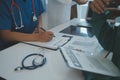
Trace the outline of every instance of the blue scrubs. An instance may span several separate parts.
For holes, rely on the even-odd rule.
[[[0,30],[12,30],[17,32],[28,33],[32,33],[35,29],[37,27],[38,21],[34,21],[33,23],[33,17],[34,13],[33,9],[32,0],[25,0],[27,1],[19,0],[15,0],[15,1],[20,8],[21,9],[22,17],[23,22],[24,26],[23,28],[17,30],[13,20],[10,9],[11,9],[11,0],[0,0]],[[40,0],[34,0],[35,11],[36,13],[37,18],[45,11],[43,7],[42,1]],[[18,26],[22,25],[21,24],[20,18],[18,10],[14,5],[13,8],[15,20]],[[1,47],[7,42],[0,39],[0,47]]]

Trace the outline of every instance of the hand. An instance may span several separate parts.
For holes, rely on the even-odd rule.
[[[44,31],[46,32],[42,32],[39,34],[40,33],[36,34],[37,41],[43,42],[47,42],[51,40],[52,40],[53,36],[54,36],[52,32],[48,31]]]
[[[88,2],[88,0],[73,0],[79,4],[84,4]]]
[[[116,10],[112,9],[114,10],[109,10],[110,12],[109,18],[111,19],[115,19],[116,17],[120,16],[120,10]]]
[[[95,12],[101,14],[102,12],[103,14],[105,10],[105,6],[108,5],[109,5],[110,1],[111,0],[94,0],[90,5],[91,9]]]
[[[39,33],[44,32],[44,31],[37,27],[37,29],[36,27],[33,33],[35,34]]]

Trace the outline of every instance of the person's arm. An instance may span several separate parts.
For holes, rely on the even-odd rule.
[[[31,33],[31,34],[19,32],[11,31],[11,27],[13,23],[11,22],[13,21],[10,11],[10,7],[8,7],[9,0],[8,2],[4,0],[1,0],[0,3],[0,8],[1,6],[0,11],[0,38],[1,38],[8,41],[39,41],[43,42],[50,41],[52,39],[53,35],[53,33],[51,32],[43,32],[39,34],[37,33]],[[40,15],[44,10],[42,8]]]
[[[41,14],[38,18],[38,25],[34,32],[35,33],[40,33],[45,31],[41,30],[42,26],[42,16]]]
[[[38,22],[39,20],[38,25],[38,29],[34,32],[31,34],[24,33],[18,32],[13,32],[10,30],[0,30],[0,35],[2,38],[3,39],[9,41],[35,41],[46,42],[51,40],[53,36],[53,33],[49,31],[47,31],[45,32],[40,29],[41,28],[42,24],[42,16],[39,16],[39,18]],[[39,31],[40,30],[40,33]]]
[[[42,32],[41,34],[35,33],[37,34],[32,33],[34,34],[29,34],[17,32],[12,32],[9,30],[0,30],[0,35],[2,39],[9,41],[35,41],[46,42],[51,40],[52,39],[52,35],[54,35],[50,32]]]
[[[72,0],[79,4],[84,4],[89,0]]]
[[[95,12],[101,14],[99,13],[104,13],[105,9],[105,6],[108,5],[109,5],[110,1],[111,0],[95,0],[93,1],[92,1],[91,5],[90,5],[92,10]]]
[[[9,41],[30,41],[31,40],[36,41],[38,39],[36,39],[34,34],[30,35],[32,34],[27,34],[16,32],[12,32],[9,30],[0,30],[0,35],[2,38],[3,39]]]
[[[42,25],[42,16],[41,14],[38,18],[38,26],[34,32],[32,33],[37,34],[39,34],[42,39],[44,40],[45,38],[45,42],[47,40],[48,41],[51,40],[52,39],[54,35],[53,32],[49,31],[43,30]],[[48,40],[47,38],[48,38],[50,39]],[[47,36],[47,35],[48,35],[49,36]]]
[[[38,28],[40,29],[42,26],[42,16],[41,14],[38,18]]]

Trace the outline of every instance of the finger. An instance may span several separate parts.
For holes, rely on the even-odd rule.
[[[95,8],[96,7],[102,14],[104,11],[104,9],[105,5],[102,0],[96,0]]]
[[[53,36],[53,33],[49,33],[49,35]]]
[[[50,41],[52,38],[52,36],[47,33],[47,34],[44,35],[44,37],[46,41]]]
[[[52,40],[52,37],[49,36],[46,40],[48,41]]]
[[[54,36],[53,32],[48,31],[48,34],[53,37]]]
[[[104,7],[103,9],[104,5],[101,0],[94,0],[91,4],[92,10],[98,13],[103,13],[104,11]]]
[[[90,6],[93,11],[99,14],[102,13],[98,10],[97,9],[94,5],[93,5]]]
[[[49,37],[49,40],[52,40],[52,37]]]
[[[110,1],[111,0],[102,0],[104,4],[109,5]]]

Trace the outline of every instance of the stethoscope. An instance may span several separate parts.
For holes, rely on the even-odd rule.
[[[24,27],[22,15],[21,10],[17,3],[16,4],[15,0],[12,0],[11,3],[11,8],[10,8],[13,20],[16,27],[15,29],[20,29]],[[20,20],[20,26],[18,26],[16,20],[15,19],[13,7],[16,7],[18,9]],[[36,11],[34,3],[34,0],[32,0],[32,6],[34,15],[33,16],[33,22],[38,20],[36,15]]]
[[[46,57],[45,56],[41,54],[33,53],[34,54],[30,54],[25,57],[24,58],[21,63],[21,66],[16,67],[14,70],[15,71],[20,71],[25,69],[29,70],[33,70],[44,65],[46,62]],[[32,65],[29,66],[25,65],[25,61],[29,58],[32,58],[30,57],[34,57],[32,61]],[[37,56],[37,57],[36,58],[36,56]]]

